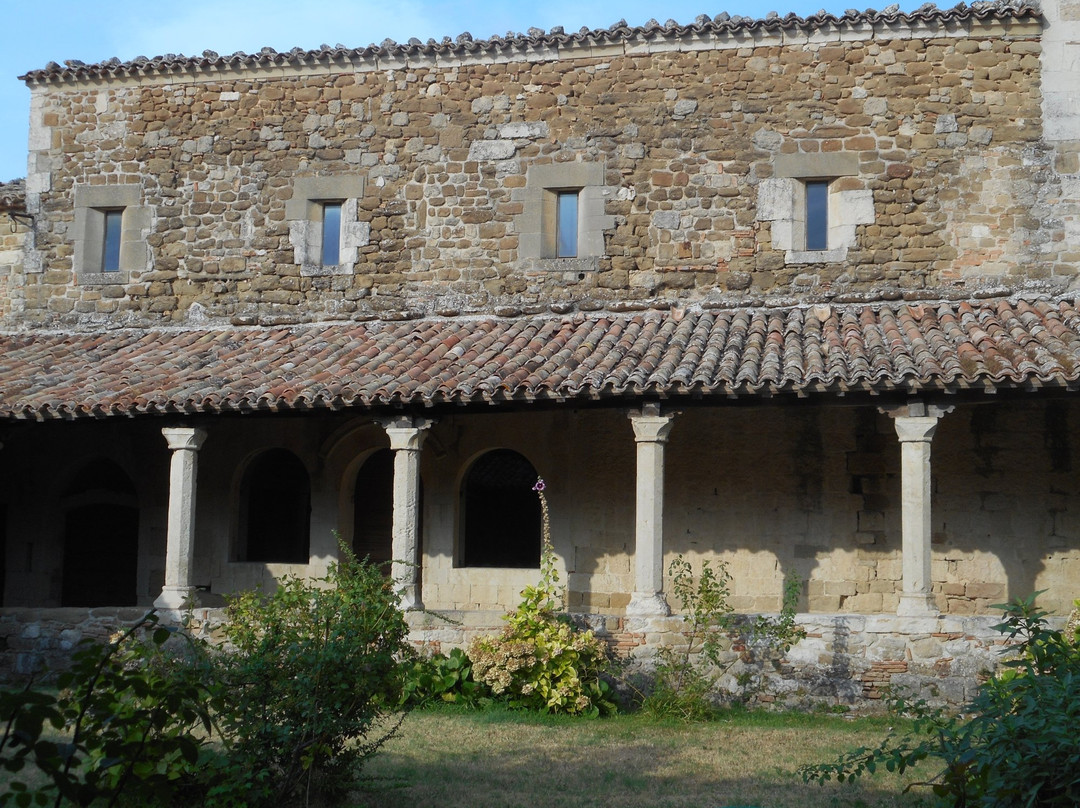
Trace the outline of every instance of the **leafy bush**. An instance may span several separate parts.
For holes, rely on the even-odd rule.
[[[160,627],[153,612],[105,645],[87,644],[74,655],[72,668],[58,678],[58,695],[30,686],[20,691],[0,693],[2,767],[11,773],[34,764],[49,781],[36,790],[14,781],[0,805],[27,806],[49,803],[158,805],[195,804],[225,808],[287,804],[316,793],[333,800],[353,786],[363,760],[389,738],[400,722],[407,628],[391,583],[374,566],[359,562],[343,547],[342,558],[322,580],[287,578],[272,596],[244,593],[229,602],[225,649],[213,649],[176,629]],[[176,636],[183,654],[165,649],[168,638]],[[50,741],[49,728],[71,740]]]
[[[463,650],[454,647],[449,655],[437,654],[414,659],[406,668],[402,694],[402,706],[421,707],[436,703],[446,703],[469,707],[487,706],[491,701],[489,688],[472,677],[472,663]]]
[[[344,546],[341,559],[322,580],[286,578],[271,596],[247,592],[230,601],[224,630],[230,649],[217,660],[222,684],[228,700],[218,720],[231,743],[226,781],[240,790],[218,789],[218,798],[226,803],[240,792],[249,804],[278,804],[300,793],[316,791],[335,799],[354,785],[362,762],[393,734],[400,720],[386,721],[402,702],[403,668],[399,661],[407,654],[407,627],[391,583],[375,566],[357,561]]]
[[[3,769],[16,774],[32,764],[48,781],[37,789],[16,778],[9,785],[9,792],[0,796],[0,805],[90,804],[93,800],[113,806],[120,797],[141,805],[165,803],[195,777],[201,755],[211,737],[213,696],[203,681],[203,668],[195,662],[202,657],[202,647],[174,629],[160,626],[156,615],[151,613],[104,645],[86,640],[72,658],[72,667],[57,677],[58,693],[28,685],[21,690],[0,692],[0,715],[5,723],[0,745]],[[187,644],[188,656],[180,657],[165,651],[165,644],[172,636]]]
[[[929,759],[937,762],[941,769],[926,783],[946,804],[966,808],[1046,808],[1080,805],[1080,650],[1075,629],[1067,633],[1048,629],[1044,612],[1035,606],[1035,596],[1005,606],[1004,621],[995,628],[1017,644],[1005,650],[1017,652],[1000,673],[985,682],[966,711],[970,719],[927,707],[923,702],[909,704],[894,698],[892,709],[916,717],[911,733],[887,736],[877,748],[853,750],[835,763],[806,767],[801,771],[805,780],[852,780],[881,768],[900,772]]]
[[[782,610],[777,617],[759,616],[746,626],[729,603],[731,577],[724,563],[703,562],[700,575],[695,578],[690,562],[680,555],[669,564],[673,595],[680,601],[685,623],[685,645],[660,647],[650,692],[641,703],[643,711],[661,717],[676,717],[685,720],[701,720],[715,713],[718,680],[741,658],[747,661],[757,658],[781,655],[806,634],[794,623],[800,582],[796,575],[785,582]],[[730,652],[736,638],[743,649],[741,656]],[[745,688],[752,677],[740,679]]]
[[[550,712],[595,716],[616,711],[611,687],[601,676],[607,665],[607,647],[590,631],[578,630],[561,611],[562,597],[551,539],[548,505],[544,493],[545,484],[541,478],[534,487],[540,500],[542,513],[542,545],[540,579],[538,585],[524,588],[520,605],[505,617],[507,625],[499,635],[476,638],[466,652],[473,665],[473,676],[488,686],[496,697],[502,697],[513,707]]]

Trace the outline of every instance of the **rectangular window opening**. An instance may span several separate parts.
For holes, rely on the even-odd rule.
[[[120,253],[122,229],[122,219],[123,213],[122,209],[111,209],[103,211],[104,217],[104,232],[102,262],[101,266],[103,272],[117,272],[120,268]]]
[[[557,257],[576,257],[578,253],[578,191],[557,191],[556,232]]]
[[[323,266],[337,266],[340,262],[340,246],[342,202],[327,202],[322,204],[322,237],[321,262]]]
[[[828,249],[828,212],[829,180],[810,180],[805,183],[806,233],[806,240],[805,249],[809,251],[822,251]]]

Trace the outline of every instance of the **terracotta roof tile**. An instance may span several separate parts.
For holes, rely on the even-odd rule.
[[[324,45],[316,50],[293,49],[283,53],[267,47],[254,54],[239,52],[226,56],[205,50],[201,56],[168,55],[122,61],[116,58],[94,64],[69,59],[63,66],[51,61],[44,69],[30,71],[19,78],[29,82],[96,79],[144,75],[153,76],[197,73],[209,76],[221,71],[315,65],[335,65],[343,67],[353,62],[369,62],[385,59],[394,64],[413,58],[461,58],[515,52],[526,54],[540,49],[565,48],[586,53],[593,45],[605,45],[637,39],[660,40],[667,38],[675,40],[714,35],[745,35],[760,32],[814,31],[823,28],[869,24],[900,25],[953,24],[974,20],[1040,17],[1039,4],[1025,0],[998,0],[994,2],[961,3],[945,10],[929,2],[912,12],[903,12],[897,4],[881,10],[849,11],[836,15],[822,11],[804,18],[792,13],[782,16],[774,12],[761,19],[723,13],[713,18],[703,14],[685,26],[669,19],[663,25],[653,19],[641,26],[629,26],[623,19],[601,30],[584,28],[569,34],[560,26],[547,31],[532,28],[526,33],[475,39],[468,32],[423,43],[417,39],[401,44],[388,40],[362,48]]]
[[[1080,386],[1080,310],[1074,302],[1022,301],[825,305],[785,309],[753,309],[504,319],[442,320],[215,330],[112,331],[100,334],[25,333],[0,335],[0,418],[37,419],[157,413],[376,407],[399,403],[430,406],[447,402],[628,399],[644,394],[674,397],[907,390],[981,389],[987,386]]]

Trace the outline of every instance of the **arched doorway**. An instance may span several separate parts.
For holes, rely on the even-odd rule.
[[[484,453],[473,462],[463,480],[461,492],[461,515],[459,539],[460,565],[469,567],[539,568],[540,560],[541,530],[541,508],[533,487],[538,475],[530,461],[518,452],[507,449],[497,449]]]
[[[120,466],[110,460],[95,460],[81,469],[64,493],[64,531],[61,600],[62,607],[137,606],[137,577],[139,512],[134,484]]]
[[[372,563],[379,564],[388,575],[392,558],[393,498],[394,452],[389,449],[380,449],[367,458],[357,473],[353,497],[353,553],[360,559],[368,558]]]
[[[310,522],[311,500],[309,476],[306,467],[293,453],[285,449],[273,449],[264,452],[254,459],[246,470],[241,488],[240,552],[238,561],[308,564],[310,552]]]

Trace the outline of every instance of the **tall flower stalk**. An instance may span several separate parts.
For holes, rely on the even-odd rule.
[[[607,663],[607,648],[592,632],[578,630],[562,612],[564,599],[560,586],[550,527],[550,514],[545,494],[546,484],[540,477],[533,487],[541,504],[542,538],[539,582],[524,588],[520,605],[504,617],[507,625],[499,635],[479,637],[470,645],[467,654],[472,663],[474,677],[489,686],[496,697],[503,698],[513,707],[593,716],[613,712],[615,708],[610,687],[600,676]]]

